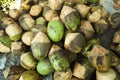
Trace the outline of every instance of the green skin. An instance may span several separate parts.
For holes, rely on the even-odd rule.
[[[50,59],[47,59],[39,61],[39,63],[37,65],[37,70],[39,74],[44,75],[48,75],[54,71],[54,69],[51,64],[49,60]]]
[[[94,44],[100,44],[99,40],[97,39],[92,39],[88,41],[87,44],[84,49],[82,53],[85,57],[88,57],[89,53],[90,55],[91,48],[92,48]]]
[[[47,55],[51,46],[51,44],[49,43],[32,43],[31,46],[31,48],[34,58],[39,61],[40,60],[42,60],[47,57]]]
[[[93,4],[97,4],[99,0],[85,0],[84,3]]]
[[[24,72],[23,72],[21,76],[22,76],[22,79],[19,80],[41,80],[40,77],[40,75],[34,70],[28,70]]]
[[[40,24],[41,25],[46,25],[46,21],[42,19],[36,19],[36,25]]]
[[[64,21],[63,21],[67,29],[70,30],[75,31],[78,27],[80,24],[80,17],[78,13],[79,12],[71,12],[69,15],[65,16]]]
[[[10,48],[11,46],[11,42],[12,42],[10,38],[7,36],[0,36],[0,42],[4,45]]]
[[[20,65],[25,69],[29,69],[27,70],[34,69],[34,68],[29,67],[24,64],[21,62],[20,61]]]
[[[53,54],[49,56],[50,61],[53,67],[56,71],[66,71],[69,67],[70,66],[68,61],[67,58],[64,57],[61,53],[62,52],[57,51],[53,53],[51,53]]]
[[[14,35],[16,36],[10,36],[10,39],[14,41],[16,41],[20,40],[21,36],[21,33],[18,34]]]
[[[27,25],[23,19],[25,18],[21,17],[19,19],[19,23],[24,30],[30,30],[29,26]]]
[[[84,79],[86,80],[90,80],[90,78],[92,74],[95,69],[90,63],[88,60],[89,59],[84,58],[82,62],[82,64],[85,68],[86,70],[84,75]]]
[[[49,22],[48,25],[47,29],[47,33],[50,39],[54,42],[58,42],[63,38],[64,32],[64,27],[62,23],[56,20],[53,20]]]
[[[20,61],[21,66],[25,68],[26,69],[34,69],[36,66],[37,62],[33,56],[32,53],[23,53],[27,55],[24,56],[24,59]],[[26,63],[27,63],[27,64],[26,65]]]

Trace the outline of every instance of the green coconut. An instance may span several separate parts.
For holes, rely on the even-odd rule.
[[[48,25],[47,29],[47,33],[49,37],[52,41],[57,42],[61,40],[64,34],[64,28],[63,24],[59,21],[55,20],[53,20],[49,22]]]
[[[65,56],[64,57],[62,53],[63,51],[62,50],[58,50],[58,51],[53,52],[49,57],[51,63],[53,67],[56,71],[66,71],[69,67],[70,65],[68,60]]]
[[[68,6],[63,6],[62,10],[61,11],[60,17],[63,22],[68,30],[70,30],[75,31],[78,27],[80,24],[80,17],[78,12],[74,9]]]
[[[44,75],[48,75],[54,71],[54,69],[51,64],[49,60],[50,59],[46,59],[39,61],[39,63],[37,65],[37,70],[39,74]]]
[[[34,70],[28,70],[24,72],[23,72],[19,80],[41,80],[43,79],[40,79],[40,75]]]
[[[34,58],[38,60],[38,61],[43,59],[46,58],[48,53],[51,46],[51,43],[49,39],[46,34],[41,31],[39,31],[33,39],[31,43],[31,48]]]

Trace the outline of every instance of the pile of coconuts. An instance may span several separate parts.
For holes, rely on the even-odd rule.
[[[100,5],[98,0],[21,0],[21,6],[19,10],[15,9],[10,9],[7,14],[1,11],[0,12],[0,54],[9,54],[10,52],[14,55],[20,57],[20,66],[16,68],[10,68],[9,71],[13,71],[13,73],[6,76],[6,80],[44,80],[43,77],[52,74],[53,77],[52,80],[120,80],[120,27],[119,29],[120,23],[120,13],[115,13],[111,15]],[[110,28],[116,29],[111,41],[109,45],[109,49],[101,45],[100,39],[95,37],[97,35],[102,35]],[[13,69],[18,70],[16,74]]]

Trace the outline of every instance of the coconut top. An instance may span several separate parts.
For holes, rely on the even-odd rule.
[[[32,41],[32,43],[50,43],[50,41],[46,34],[40,31],[41,32],[38,32]]]

